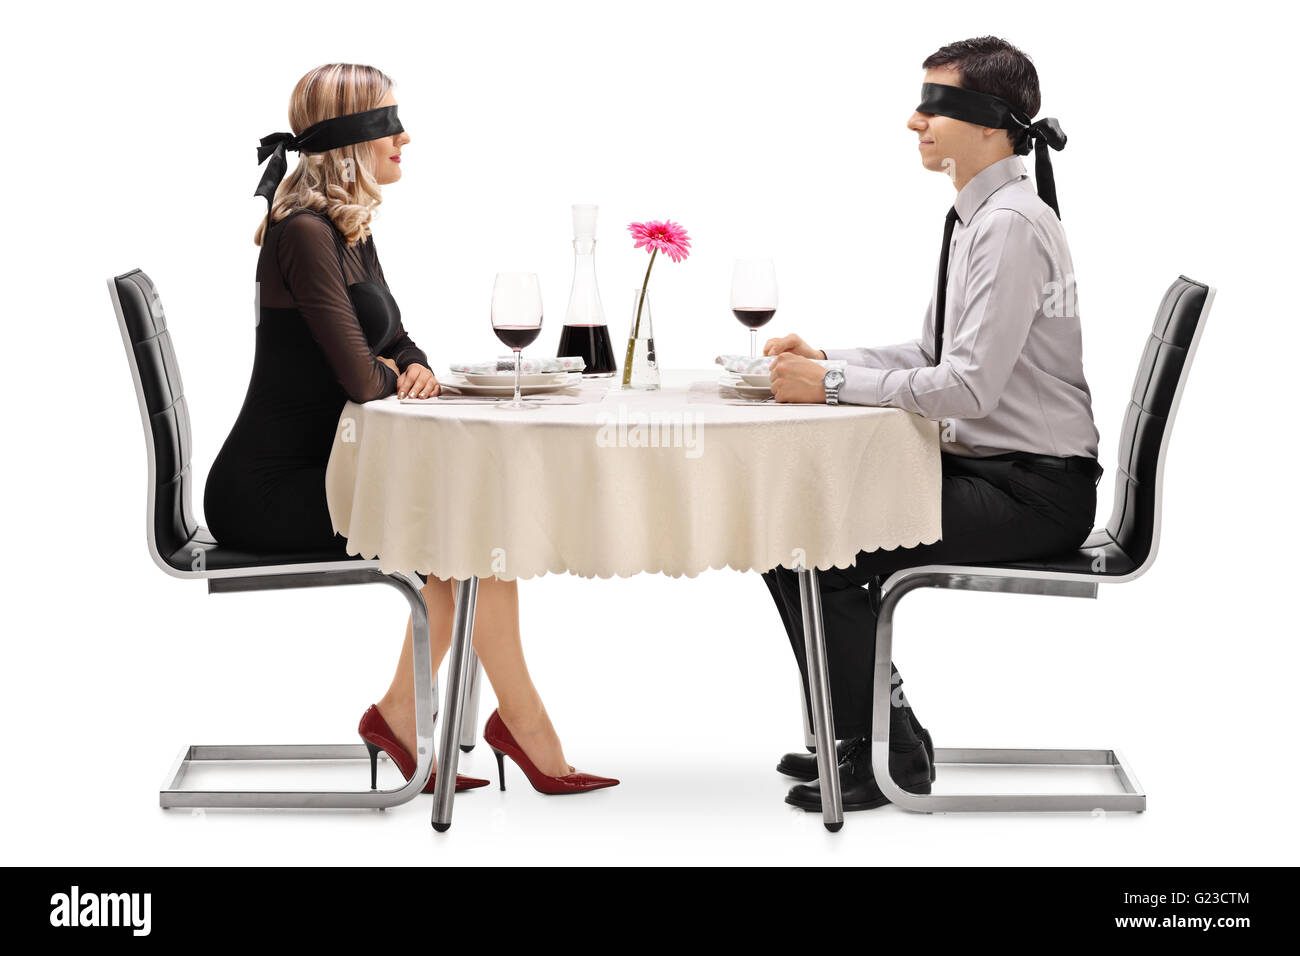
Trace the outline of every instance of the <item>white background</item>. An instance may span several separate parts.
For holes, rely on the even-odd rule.
[[[23,6],[6,14],[6,425],[0,846],[6,861],[36,863],[461,862],[1295,863],[1294,762],[1296,644],[1291,566],[1296,532],[1290,474],[1294,322],[1295,120],[1283,108],[1292,73],[1281,4],[1106,4],[553,3],[325,4]],[[385,689],[406,613],[387,588],[223,596],[163,576],[146,557],[145,458],[137,411],[104,279],[142,266],[164,299],[192,413],[199,487],[242,401],[252,357],[256,139],[286,126],[287,95],[305,70],[333,59],[373,63],[393,76],[410,144],[375,225],[376,242],[408,328],[436,364],[497,353],[487,313],[492,273],[520,267],[541,273],[548,324],[533,354],[554,354],[571,275],[569,203],[600,203],[599,277],[614,338],[624,334],[645,257],[626,238],[627,221],[671,217],[690,229],[696,251],[686,263],[657,265],[651,293],[661,362],[695,368],[747,341],[726,307],[731,260],[755,252],[777,260],[782,305],[770,332],[797,330],[818,345],[880,344],[916,336],[932,279],[951,183],[921,169],[906,121],[917,100],[921,60],[944,42],[989,32],[1005,36],[1035,57],[1046,114],[1061,118],[1070,146],[1052,157],[1078,278],[1085,351],[1104,463],[1099,521],[1108,514],[1117,433],[1139,352],[1164,289],[1180,272],[1220,289],[1170,448],[1162,551],[1153,570],[1136,584],[1103,588],[1100,601],[928,592],[909,598],[898,617],[897,658],[915,708],[941,745],[1122,747],[1151,796],[1147,814],[1041,816],[854,814],[837,837],[784,803],[776,758],[801,743],[794,661],[758,575],[711,571],[693,580],[548,578],[521,584],[526,650],[571,762],[624,780],[621,788],[566,800],[540,797],[514,772],[508,790],[466,794],[447,835],[428,828],[429,797],[387,813],[161,812],[155,802],[163,772],[183,743],[350,741],[360,712]],[[464,763],[486,777],[492,754],[480,746]]]

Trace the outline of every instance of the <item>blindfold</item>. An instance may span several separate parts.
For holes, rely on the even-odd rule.
[[[303,153],[320,153],[326,151],[395,135],[404,131],[395,106],[387,106],[328,119],[310,126],[297,135],[281,132],[271,134],[262,138],[257,151],[258,165],[270,159],[254,194],[265,198],[268,204],[268,216],[275,193],[287,170],[286,151],[291,150]]]
[[[1016,154],[1027,155],[1032,147],[1035,151],[1035,172],[1038,195],[1060,217],[1050,156],[1047,147],[1060,151],[1068,139],[1055,118],[1045,118],[1033,122],[999,97],[960,87],[923,82],[921,103],[917,107],[918,112],[944,116],[987,128],[1002,129],[1023,135],[1014,137]]]

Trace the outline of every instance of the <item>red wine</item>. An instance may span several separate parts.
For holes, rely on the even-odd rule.
[[[572,356],[580,357],[585,360],[584,375],[592,376],[613,374],[617,368],[608,327],[602,325],[564,325],[562,331],[557,356],[561,357]]]
[[[494,331],[500,341],[513,350],[518,351],[533,343],[539,336],[541,330],[540,326],[494,326]]]
[[[766,324],[775,316],[776,308],[737,308],[732,310],[736,318],[746,326],[752,329],[756,329]]]

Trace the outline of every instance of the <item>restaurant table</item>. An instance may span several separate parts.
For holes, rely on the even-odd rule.
[[[745,402],[720,391],[716,369],[665,371],[660,390],[622,391],[615,380],[589,379],[569,392],[580,400],[525,410],[438,400],[406,404],[393,397],[360,405],[348,402],[341,415],[326,475],[327,502],[335,530],[347,538],[347,552],[378,561],[385,572],[413,572],[458,581],[433,816],[435,830],[450,827],[478,578],[511,580],[565,572],[593,578],[646,572],[693,577],[710,568],[763,572],[779,565],[798,570],[825,825],[838,831],[842,819],[817,571],[851,566],[859,551],[930,544],[940,538],[941,475],[938,425],[906,411],[888,408]]]

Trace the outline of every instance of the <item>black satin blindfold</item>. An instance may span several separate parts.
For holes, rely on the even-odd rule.
[[[923,83],[921,104],[916,108],[918,112],[945,116],[984,127],[1026,133],[1014,152],[1026,156],[1032,147],[1035,151],[1035,170],[1037,190],[1040,197],[1060,217],[1050,156],[1044,145],[1058,151],[1064,148],[1068,139],[1055,118],[1044,118],[1032,123],[1007,102],[999,97],[956,86],[928,83]]]
[[[269,212],[275,193],[287,170],[286,150],[292,150],[302,153],[317,153],[395,135],[404,131],[395,106],[388,106],[332,118],[312,125],[296,136],[283,132],[273,133],[261,139],[257,152],[258,165],[270,159],[254,195],[265,197]]]

